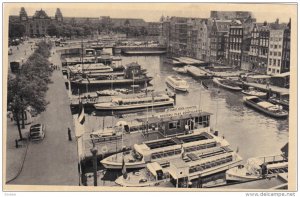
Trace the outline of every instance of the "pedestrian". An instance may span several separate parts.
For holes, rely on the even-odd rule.
[[[69,141],[72,141],[71,130],[72,129],[68,128],[68,137]]]
[[[9,116],[11,120],[12,123],[13,121],[13,113],[11,112],[10,111]]]

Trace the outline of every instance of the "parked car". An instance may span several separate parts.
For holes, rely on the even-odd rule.
[[[29,137],[31,141],[39,141],[44,139],[45,137],[45,125],[43,124],[35,124],[30,127]]]

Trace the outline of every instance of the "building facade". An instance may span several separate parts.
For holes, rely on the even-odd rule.
[[[19,16],[10,16],[9,20],[11,21],[9,22],[18,22],[22,23],[25,27],[25,36],[34,37],[38,37],[47,35],[47,30],[49,25],[52,24],[58,24],[62,23],[64,19],[62,14],[59,8],[57,8],[56,12],[54,17],[49,17],[45,11],[41,9],[42,10],[37,10],[33,16],[28,16],[26,11],[24,7],[22,7],[19,12]]]
[[[243,33],[243,27],[240,21],[236,20],[234,20],[230,25],[230,27],[228,39],[228,65],[236,68],[241,68],[242,57]]]
[[[170,20],[170,41],[169,46],[171,54],[173,54],[177,56],[186,56],[187,54],[187,47],[188,35],[187,30],[188,32],[187,24],[188,18],[182,17],[171,17]]]
[[[272,75],[280,74],[281,73],[288,72],[290,69],[290,21],[289,23],[286,27],[278,29],[271,29],[270,31],[269,46],[268,61],[267,70],[267,74]]]
[[[268,57],[269,39],[269,33],[270,33],[268,24],[265,22],[262,24],[255,24],[251,33],[251,40],[249,54],[250,62],[251,62],[253,66],[252,70],[257,73],[262,74],[266,74],[267,68]]]
[[[212,26],[210,32],[210,55],[209,59],[212,64],[214,65],[223,64],[225,60],[225,47],[226,49],[225,42],[225,36],[227,35],[231,22],[230,20],[216,20],[214,19],[212,23]]]

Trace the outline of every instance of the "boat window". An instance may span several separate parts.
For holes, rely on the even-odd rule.
[[[179,121],[174,121],[169,123],[169,129],[175,129],[180,128],[180,121],[178,120]]]
[[[142,161],[143,156],[139,153],[137,151],[133,150],[132,153],[133,158],[135,158],[135,159],[140,161],[141,159]]]

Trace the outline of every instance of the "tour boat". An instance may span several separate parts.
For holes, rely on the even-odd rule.
[[[245,104],[253,108],[270,116],[276,118],[285,118],[288,116],[288,112],[287,111],[282,109],[282,106],[271,104],[273,103],[268,102],[263,100],[258,97],[254,96],[248,96],[243,98]]]
[[[213,82],[222,87],[229,90],[236,91],[240,91],[243,89],[240,87],[235,83],[227,79],[217,78],[213,78]]]
[[[164,182],[172,181],[176,187],[187,187],[190,181],[194,180],[198,180],[205,177],[218,173],[223,172],[233,167],[238,166],[242,162],[242,158],[238,154],[227,147],[218,147],[213,150],[206,149],[200,153],[201,152],[190,153],[185,155],[185,156],[170,160],[168,166],[161,165],[157,162],[152,162],[147,164],[146,168],[136,171],[128,173],[126,177],[122,176],[116,179],[116,183],[124,187],[138,187],[155,186],[159,185]],[[205,188],[205,182],[201,185]]]
[[[91,139],[107,137],[116,136],[121,136],[122,134],[122,130],[117,126],[113,127],[111,127],[105,128],[103,131],[102,129],[95,131],[90,134]]]
[[[115,96],[122,95],[122,93],[118,91],[114,90],[108,90],[110,89],[106,90],[96,91],[97,95],[102,96]]]
[[[139,109],[151,107],[158,107],[174,105],[175,103],[174,99],[169,96],[165,94],[158,95],[154,95],[154,94],[151,95],[147,94],[149,95],[138,96],[134,98],[127,98],[115,97],[109,102],[98,103],[93,106],[98,110],[124,110]]]
[[[146,167],[147,163],[156,162],[163,164],[168,164],[169,160],[182,157],[182,153],[190,153],[198,151],[202,151],[205,149],[210,149],[212,150],[217,147],[224,147],[229,146],[229,143],[224,139],[215,136],[209,133],[207,128],[201,129],[194,130],[192,134],[183,135],[171,138],[167,138],[149,141],[147,141],[141,144],[135,144],[131,151],[127,152],[127,154],[123,153],[118,153],[113,155],[106,158],[101,161],[105,168],[110,169],[121,169],[123,158],[127,169],[133,169],[142,168]]]
[[[267,93],[254,89],[256,88],[251,87],[250,86],[248,90],[242,90],[242,93],[249,96],[256,96],[261,98],[265,98],[267,94]]]
[[[80,74],[84,74],[82,73],[89,74],[105,73],[109,73],[114,71],[113,70],[110,66],[105,65],[101,63],[97,63],[99,64],[81,64],[83,65],[78,64],[74,66],[70,67],[69,66],[70,72]]]
[[[234,181],[243,182],[248,181],[275,176],[279,173],[286,173],[288,170],[288,159],[281,155],[275,155],[273,156],[265,156],[261,157],[249,158],[244,166],[242,165],[236,167],[228,170],[226,173],[226,180],[229,181]]]
[[[125,66],[125,68],[124,72],[122,76],[116,75],[114,76],[106,75],[96,78],[83,77],[78,79],[71,79],[71,82],[72,86],[80,86],[84,87],[89,86],[101,86],[110,85],[126,85],[131,84],[129,85],[136,84],[146,84],[152,80],[153,79],[152,77],[148,77],[142,70],[143,70],[139,64],[134,62],[129,64]]]
[[[182,74],[186,74],[187,72],[186,68],[184,67],[180,68],[176,67],[173,67],[172,70],[176,71],[178,73]]]
[[[188,91],[189,85],[186,81],[181,78],[177,76],[168,76],[166,80],[167,85],[173,89],[176,90],[186,92]]]

